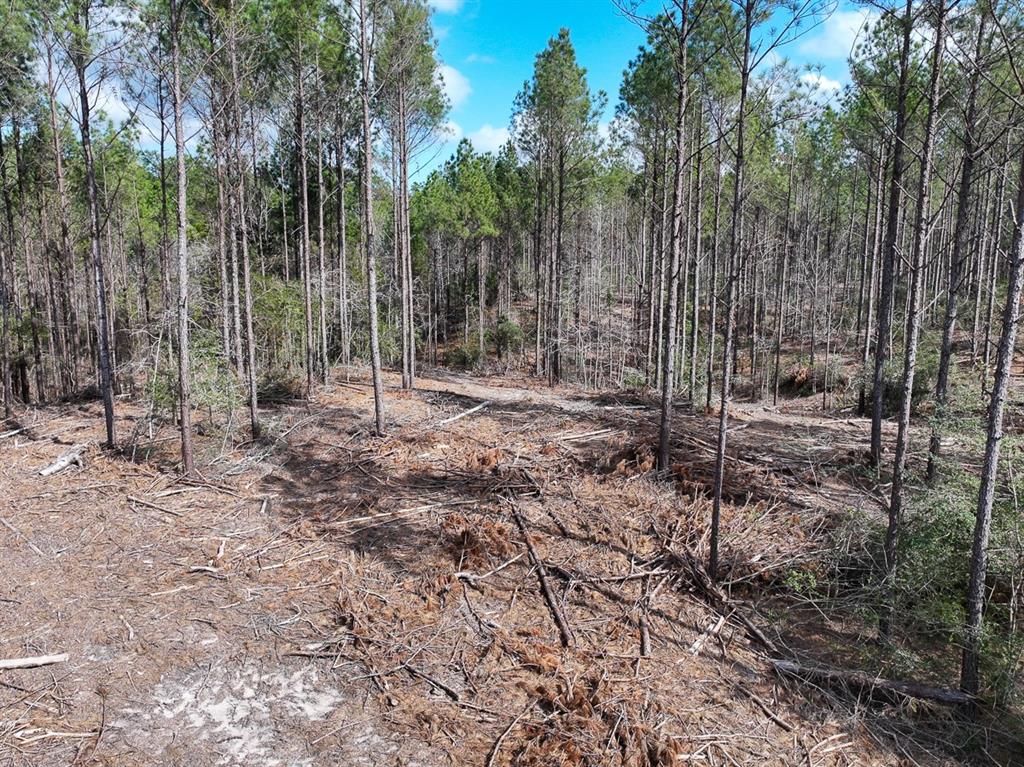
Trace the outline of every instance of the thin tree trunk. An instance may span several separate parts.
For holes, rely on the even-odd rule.
[[[670,466],[673,407],[674,364],[676,349],[676,331],[678,304],[680,261],[684,234],[683,230],[684,186],[687,175],[685,119],[688,100],[687,77],[687,42],[689,31],[688,0],[682,0],[678,30],[676,70],[677,95],[675,133],[675,160],[670,238],[670,252],[667,303],[664,326],[661,378],[662,390],[657,465],[659,470],[664,471]]]
[[[98,342],[100,385],[103,402],[107,447],[113,449],[116,445],[110,342],[108,330],[107,291],[106,277],[101,246],[102,233],[91,136],[90,113],[90,89],[87,80],[87,54],[84,40],[76,39],[72,58],[79,86],[80,130],[85,170],[85,188],[90,231],[90,251],[95,285],[96,313],[95,319]],[[80,0],[76,9],[78,29],[75,34],[85,36],[89,34],[89,0]]]
[[[946,303],[935,394],[936,414],[930,442],[927,474],[929,481],[934,481],[941,449],[940,426],[946,410],[948,395],[948,383],[952,352],[952,340],[958,314],[958,300],[964,277],[964,269],[967,258],[967,242],[970,226],[971,191],[978,144],[977,129],[977,95],[981,74],[979,68],[983,50],[987,15],[981,12],[975,50],[974,62],[979,62],[972,72],[970,80],[964,139],[964,154],[952,237],[953,245],[950,260]]]
[[[876,466],[880,465],[882,449],[882,419],[884,388],[884,366],[888,353],[890,339],[895,266],[897,253],[904,167],[904,145],[907,126],[907,102],[912,32],[913,0],[907,0],[902,23],[903,31],[899,63],[899,82],[897,94],[895,135],[893,140],[892,163],[886,236],[883,257],[873,379],[873,402],[870,452],[872,464]]]
[[[367,0],[359,0],[359,44],[361,64],[361,86],[363,145],[363,169],[362,174],[364,227],[363,244],[365,251],[368,309],[372,376],[374,395],[374,418],[376,434],[384,434],[384,409],[378,324],[376,260],[372,181],[373,173],[373,142],[370,106],[373,97],[371,79],[371,52],[369,48],[368,28],[369,24]]]
[[[930,189],[935,136],[939,107],[942,55],[945,31],[946,0],[939,0],[935,25],[935,39],[928,99],[928,110],[922,152],[922,163],[917,197],[918,201],[909,269],[910,286],[908,300],[905,356],[900,414],[894,460],[885,547],[885,581],[890,595],[894,590],[894,582],[898,569],[897,563],[899,539],[902,529],[906,456],[908,448],[910,419],[921,321],[921,299],[923,276],[923,257],[929,226]],[[889,639],[894,605],[892,597],[880,622],[880,636]]]
[[[172,80],[172,105],[174,121],[177,185],[177,261],[178,283],[177,315],[178,325],[178,380],[179,422],[183,471],[187,475],[194,471],[191,418],[190,393],[188,260],[187,253],[187,179],[183,117],[180,40],[183,11],[177,0],[169,0],[171,36]]]
[[[734,336],[736,321],[736,288],[742,263],[743,233],[743,192],[744,188],[746,109],[750,71],[750,47],[756,1],[747,0],[744,9],[744,41],[736,135],[730,251],[726,288],[725,329],[723,342],[721,394],[714,478],[713,502],[709,548],[709,575],[713,580],[717,579],[719,558],[719,532],[727,445],[728,409],[731,393]]]
[[[1024,281],[1024,171],[1024,156],[1021,161],[1014,218],[1013,238],[1006,303],[1003,312],[1001,333],[996,358],[996,368],[988,412],[988,424],[973,538],[967,601],[967,618],[961,672],[961,689],[970,694],[977,695],[979,688],[980,653],[988,546],[1000,449],[1003,433],[1004,413],[1012,368]]]

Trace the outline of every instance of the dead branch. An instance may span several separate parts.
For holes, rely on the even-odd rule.
[[[487,407],[492,404],[492,400],[487,400],[461,413],[446,419],[442,420],[437,423],[438,426],[450,424],[479,411]]]
[[[58,459],[37,473],[41,476],[47,477],[62,471],[72,465],[83,466],[81,456],[87,448],[88,444],[78,444],[58,457]]]
[[[563,647],[572,647],[575,643],[573,635],[562,613],[557,600],[551,588],[543,562],[537,553],[530,538],[524,521],[514,501],[509,500],[509,506],[512,514],[521,532],[531,560],[537,571],[540,587],[553,619],[557,625]]]
[[[829,686],[842,686],[862,691],[870,694],[880,692],[890,697],[906,697],[933,701],[947,705],[966,705],[973,702],[974,698],[966,693],[956,690],[881,678],[861,671],[841,669],[831,667],[806,665],[784,660],[772,660],[771,662],[777,673]]]
[[[70,656],[66,653],[40,656],[6,659],[0,659],[0,670],[25,669],[32,668],[66,662]]]

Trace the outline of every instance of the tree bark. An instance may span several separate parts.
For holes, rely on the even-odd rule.
[[[921,321],[921,299],[923,275],[923,256],[929,229],[930,192],[935,133],[938,119],[942,59],[945,31],[946,0],[939,0],[935,25],[935,40],[928,96],[928,109],[922,151],[922,162],[917,197],[918,201],[909,269],[910,286],[907,311],[905,356],[897,439],[895,449],[887,529],[884,548],[885,582],[891,595],[894,589],[894,581],[897,575],[899,538],[902,531],[905,473],[913,392]],[[888,640],[895,605],[890,595],[888,612],[884,611],[879,630],[882,637]]]
[[[363,158],[362,180],[364,229],[363,234],[363,245],[365,253],[372,381],[374,393],[374,420],[376,433],[381,436],[384,432],[384,406],[378,326],[377,285],[375,242],[376,238],[373,205],[373,140],[370,107],[373,96],[373,89],[371,81],[371,52],[369,48],[369,35],[368,0],[359,0],[359,46],[361,65],[361,82]]]
[[[676,331],[679,291],[679,274],[683,237],[684,183],[687,176],[686,147],[686,112],[688,104],[687,47],[689,32],[688,0],[682,0],[677,38],[677,58],[675,63],[677,94],[675,132],[675,159],[670,240],[670,250],[667,303],[665,313],[661,376],[661,409],[657,466],[662,472],[669,468],[671,455],[671,432],[673,415],[674,363],[676,351]]]

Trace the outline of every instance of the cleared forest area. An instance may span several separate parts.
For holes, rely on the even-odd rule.
[[[459,0],[200,0],[4,2],[0,16],[0,546],[0,765],[436,765],[618,767],[673,765],[1024,765],[1024,520],[1020,514],[1024,373],[1017,335],[1024,278],[1024,13],[1017,0],[621,0],[593,9],[642,34],[613,97],[593,84],[570,28],[546,30],[496,147],[483,151],[453,122],[461,74],[442,59],[438,14],[462,10]],[[845,82],[832,81],[806,51],[844,39]]]
[[[216,480],[176,475],[171,425],[140,441],[136,463],[88,450],[84,466],[43,479],[36,472],[72,446],[103,437],[96,406],[35,411],[3,448],[4,482],[13,492],[5,513],[11,593],[4,647],[60,647],[71,659],[46,671],[24,671],[6,692],[4,741],[22,763],[213,764],[673,764],[684,758],[709,763],[952,764],[977,725],[954,726],[946,704],[910,698],[873,682],[860,686],[780,673],[774,661],[900,673],[898,657],[880,664],[869,624],[849,595],[808,595],[798,581],[833,567],[837,544],[863,542],[845,527],[854,508],[875,514],[874,489],[855,470],[868,431],[863,420],[820,416],[816,396],[775,409],[738,405],[722,525],[722,569],[717,587],[704,570],[714,461],[713,416],[687,414],[675,424],[671,443],[678,462],[667,480],[653,471],[658,402],[648,394],[604,394],[498,378],[424,377],[416,392],[401,394],[398,376],[386,376],[395,427],[386,438],[372,437],[372,384],[362,380],[323,391],[314,409],[294,404],[266,414],[275,437],[262,451],[225,451],[218,437],[198,437],[196,445]],[[953,659],[937,655],[933,672],[915,671],[920,687],[943,687]],[[1009,760],[1013,743],[996,736],[992,758]],[[126,430],[144,413],[122,415]]]

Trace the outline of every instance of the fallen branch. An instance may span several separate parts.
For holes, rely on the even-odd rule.
[[[510,723],[502,732],[495,741],[488,755],[485,765],[485,767],[493,767],[496,761],[499,751],[504,740],[516,725],[530,710],[534,705],[534,701],[531,701]]]
[[[88,446],[87,444],[78,444],[63,454],[55,461],[51,464],[38,472],[40,476],[47,477],[62,471],[72,465],[83,466],[81,456]]]
[[[734,684],[735,688],[739,691],[746,697],[758,706],[765,715],[781,728],[787,732],[792,732],[794,727],[771,709],[765,701],[751,691],[739,684]]]
[[[167,514],[178,517],[182,516],[181,512],[161,506],[134,496],[130,495],[126,497],[130,504],[138,504],[151,509]]]
[[[840,669],[831,667],[803,665],[795,662],[783,660],[771,660],[777,673],[830,686],[840,685],[870,693],[881,692],[890,696],[905,697],[933,701],[948,705],[965,705],[973,702],[974,698],[966,693],[948,688],[934,687],[911,682],[905,682],[877,677],[861,671]]]
[[[681,555],[674,551],[666,548],[667,556],[678,564],[686,564],[691,572],[693,585],[704,595],[707,600],[719,613],[739,622],[746,630],[750,637],[763,646],[769,653],[778,654],[776,647],[764,634],[739,608],[736,603],[729,599],[715,584],[701,563],[687,550]]]
[[[545,567],[543,562],[537,553],[530,538],[525,524],[514,502],[510,500],[509,505],[513,516],[521,532],[531,560],[537,572],[541,590],[553,619],[558,628],[563,647],[572,647],[575,643],[573,635],[562,613],[557,600],[550,586]]]
[[[695,657],[699,655],[704,645],[711,636],[716,636],[724,625],[726,621],[726,615],[720,614],[716,622],[712,624],[694,641],[689,650],[690,654]]]
[[[438,426],[449,424],[459,420],[483,409],[492,404],[492,400],[487,400],[461,413],[438,422]]]
[[[66,653],[40,656],[6,659],[0,659],[0,670],[25,669],[32,668],[66,662],[70,656]]]
[[[42,557],[46,556],[32,540],[22,533],[1,516],[0,519],[0,523],[16,536],[24,540],[31,549],[37,554]]]

